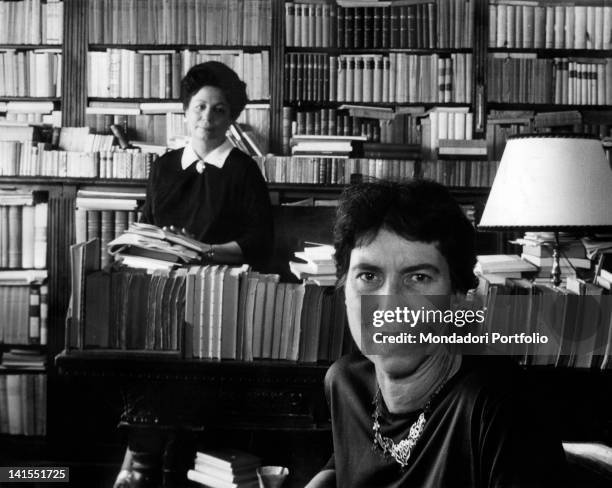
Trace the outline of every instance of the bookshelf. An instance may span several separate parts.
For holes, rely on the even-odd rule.
[[[61,102],[63,19],[63,2],[55,0],[44,2],[39,1],[17,2],[3,0],[0,5],[0,62],[4,66],[0,71],[0,104],[4,105],[0,112],[6,112],[11,120],[35,122],[48,121],[53,111],[61,108]]]
[[[532,5],[498,1],[488,2],[487,29],[487,110],[494,114],[491,118],[500,117],[504,111],[517,117],[530,116],[537,120],[531,130],[543,131],[568,130],[594,133],[603,137],[610,136],[611,120],[609,116],[612,93],[609,88],[612,77],[612,35],[609,30],[612,23],[612,9],[606,2],[578,0],[573,2],[542,1]],[[550,113],[545,124],[537,124],[538,115]],[[535,90],[526,91],[526,85],[519,79],[525,79],[529,87],[534,86]],[[572,121],[569,112],[577,114]]]
[[[226,0],[185,0],[189,14],[177,7],[178,1],[122,2],[66,0],[61,2],[64,31],[61,43],[27,40],[21,45],[0,36],[0,54],[45,52],[61,49],[61,90],[52,96],[0,95],[0,103],[14,101],[49,102],[62,111],[62,125],[70,127],[94,125],[92,117],[97,116],[103,131],[110,120],[136,127],[136,117],[159,121],[151,131],[156,142],[166,138],[166,113],[144,113],[140,105],[153,102],[177,102],[176,80],[198,51],[213,51],[220,56],[267,55],[269,67],[257,75],[269,79],[268,89],[252,99],[268,111],[267,124],[261,124],[271,153],[294,164],[289,155],[288,124],[304,116],[303,127],[322,127],[324,116],[332,111],[380,127],[373,141],[408,144],[421,143],[424,113],[436,107],[471,112],[472,138],[486,140],[498,153],[509,133],[532,130],[536,113],[574,110],[601,121],[589,124],[610,128],[612,101],[597,104],[540,102],[532,100],[503,101],[491,91],[490,59],[540,60],[554,64],[555,59],[594,60],[595,65],[612,62],[612,47],[564,47],[532,46],[499,45],[491,40],[491,8],[505,2],[441,0],[410,7],[339,7],[333,2],[307,3],[270,0],[244,3],[243,7],[266,6],[258,24],[242,23],[242,40],[234,45],[228,31],[229,17],[220,23],[219,31],[197,29],[222,5],[240,6],[241,2]],[[314,391],[320,386],[326,366],[267,362],[243,363],[199,361],[141,361],[137,358],[118,360],[76,354],[59,356],[56,368],[49,370],[49,444],[72,454],[85,439],[101,436],[102,443],[117,444],[123,439],[114,429],[122,411],[120,388],[112,383],[119,378],[128,389],[139,383],[157,385],[165,380],[180,378],[196,388],[203,382],[219,396],[227,386],[229,399],[242,387],[241,377],[268,376],[284,393],[298,391],[305,384]],[[78,190],[84,186],[144,188],[144,180],[38,176],[1,176],[0,184],[47,192],[49,205],[49,336],[46,350],[50,360],[64,347],[64,323],[69,287],[69,246],[75,238],[74,207]],[[147,57],[162,56],[170,71],[163,95],[153,96],[149,80],[149,97],[134,87],[114,94],[90,90],[91,59],[114,56],[136,66]],[[488,193],[487,184],[465,184],[472,169],[460,169],[463,160],[434,158],[415,162],[418,172],[445,181],[459,168],[464,177],[458,175],[453,193],[462,204],[473,204],[479,214]],[[335,201],[346,183],[328,181],[316,183],[270,181],[269,188],[273,204],[310,198]],[[361,97],[347,96],[339,96],[338,81],[329,66],[342,60],[353,63],[353,70],[362,69]],[[374,90],[374,80],[390,79],[391,67],[397,72],[398,64],[405,74],[420,66],[429,76],[430,84],[412,76],[407,91],[384,96],[384,89]],[[326,429],[324,410],[317,410],[317,419],[284,424],[253,419],[243,430],[258,428],[299,430],[303,433]],[[351,115],[339,107],[348,104],[393,110],[399,130],[383,133],[379,119]],[[316,83],[311,83],[311,96],[292,96],[291,61],[308,65],[308,59],[320,67],[309,69]],[[440,76],[441,61],[463,71],[461,98],[451,91],[449,98],[440,87],[448,81]],[[97,105],[137,107],[138,114],[88,114]],[[503,250],[503,236],[487,234],[479,236],[481,251]],[[607,7],[603,0],[577,1],[562,5]],[[0,2],[0,27],[6,18],[3,9],[9,4],[25,4],[25,0]],[[71,412],[78,421],[72,426],[64,410],[69,398],[74,401]],[[130,135],[139,140],[148,135],[143,123]],[[592,384],[607,384],[609,379],[603,371]],[[311,226],[317,226],[316,210],[305,208],[303,213],[312,213]],[[293,236],[285,236],[284,246],[296,246]],[[299,38],[294,9],[300,4]],[[490,163],[474,157],[473,168]],[[117,4],[123,10],[104,11],[105,6]],[[66,435],[76,440],[72,447],[61,439]],[[402,13],[409,28],[401,33]],[[336,24],[339,10],[343,12],[341,28]],[[138,71],[122,76],[139,80]],[[238,24],[249,17],[235,13]],[[117,393],[112,400],[105,398],[105,392]],[[94,417],[101,419],[98,425],[89,425]],[[364,95],[364,87],[371,87],[371,94]],[[347,34],[347,25],[353,29],[352,37]],[[398,37],[390,37],[395,25]],[[415,23],[407,21],[413,11]],[[336,81],[333,94],[329,81]],[[142,9],[152,3],[156,9]],[[248,87],[258,86],[255,78]],[[366,28],[370,17],[373,29]],[[226,426],[235,425],[235,416]],[[245,31],[253,37],[245,41]],[[49,0],[44,5],[59,3]]]
[[[62,298],[57,283],[59,259],[66,243],[59,243],[60,234],[54,224],[54,215],[60,205],[61,193],[56,187],[43,184],[28,184],[21,181],[2,181],[0,185],[3,197],[0,214],[3,221],[1,234],[9,239],[8,246],[3,248],[4,254],[9,253],[8,259],[0,259],[2,279],[0,285],[2,289],[2,337],[0,348],[6,366],[0,367],[0,398],[2,414],[2,434],[14,436],[22,436],[35,442],[46,435],[48,428],[48,383],[53,374],[52,362],[55,351],[62,345],[56,341],[58,305],[64,308],[68,301],[61,302]],[[16,202],[9,203],[12,194],[30,200],[21,206]],[[15,358],[30,361],[33,365],[18,367],[14,366]],[[11,275],[20,279],[12,280]]]

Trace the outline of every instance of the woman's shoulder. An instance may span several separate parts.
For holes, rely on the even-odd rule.
[[[163,171],[175,171],[178,169],[182,169],[181,164],[181,159],[183,152],[183,148],[179,148],[167,152],[162,155],[152,164],[152,168],[153,172],[158,174]]]
[[[520,397],[524,394],[527,384],[524,372],[514,361],[504,357],[464,357],[461,369],[457,376],[457,383],[463,395],[470,397],[474,400],[497,400]]]
[[[160,156],[155,164],[173,163],[171,162],[180,162],[184,149],[185,148],[177,148],[179,149],[174,149],[167,152]]]
[[[251,156],[238,149],[234,147],[230,152],[223,167],[230,171],[241,172],[246,172],[254,170],[260,171],[257,164]]]

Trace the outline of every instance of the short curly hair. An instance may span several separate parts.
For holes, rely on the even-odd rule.
[[[186,111],[192,98],[199,90],[205,86],[212,86],[218,88],[222,91],[230,106],[230,111],[232,119],[236,120],[246,105],[248,101],[246,90],[246,85],[231,68],[220,62],[214,61],[209,61],[192,66],[181,81],[181,101]]]
[[[464,293],[477,286],[478,282],[473,270],[476,261],[475,240],[475,230],[456,201],[445,186],[431,181],[419,180],[407,183],[385,182],[368,182],[347,187],[343,193],[337,210],[334,228],[334,244],[338,283],[342,285],[345,281],[349,266],[351,253],[354,248],[372,242],[381,229],[385,229],[411,241],[435,243],[448,263],[453,290]]]

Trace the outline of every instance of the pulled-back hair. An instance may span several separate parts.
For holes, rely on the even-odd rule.
[[[231,68],[220,62],[214,61],[208,61],[191,67],[181,81],[181,101],[185,110],[186,110],[192,98],[199,90],[205,86],[211,86],[220,89],[223,93],[229,104],[232,119],[236,119],[240,114],[248,101],[246,90],[246,85]]]
[[[375,239],[380,230],[384,229],[410,241],[418,241],[435,244],[448,263],[453,290],[464,293],[478,284],[473,271],[476,262],[475,241],[475,230],[446,187],[434,182],[421,180],[405,183],[385,182],[368,182],[347,187],[342,195],[336,215],[334,230],[334,241],[337,276],[340,284],[344,283],[348,271],[351,253],[354,248],[369,244]]]

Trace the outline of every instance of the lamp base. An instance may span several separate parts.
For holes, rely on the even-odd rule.
[[[551,277],[550,282],[556,287],[560,286],[562,282],[561,274],[560,255],[559,246],[560,248],[559,237],[558,232],[555,232],[555,242],[552,253],[552,260]]]

